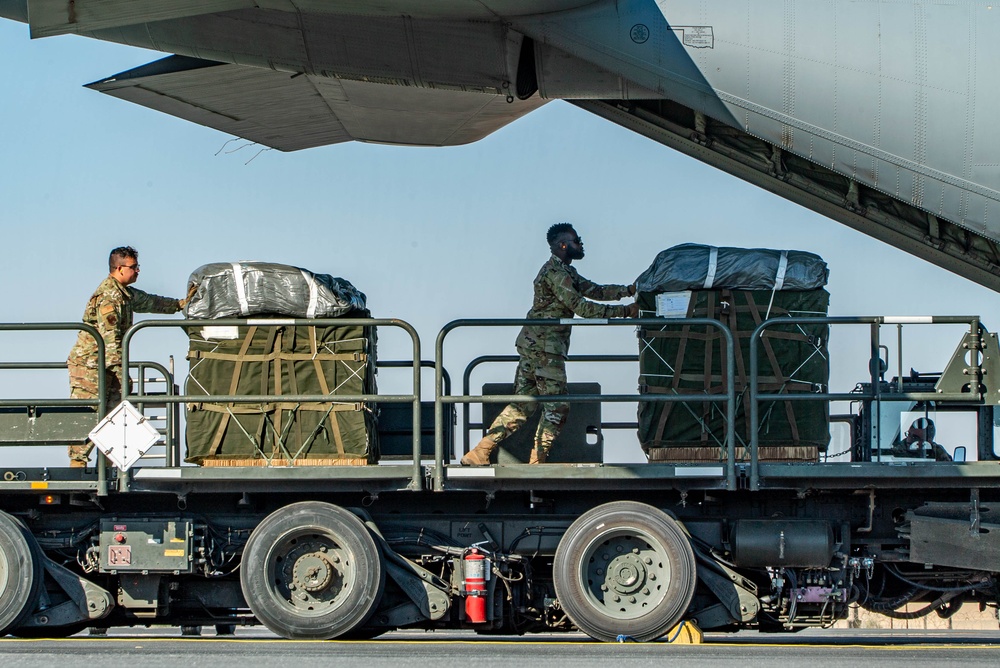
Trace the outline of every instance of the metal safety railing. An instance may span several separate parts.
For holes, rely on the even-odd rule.
[[[163,457],[165,466],[171,467],[180,465],[180,447],[178,431],[179,427],[179,404],[160,401],[163,396],[172,396],[176,394],[176,387],[173,374],[163,365],[155,362],[147,361],[129,363],[130,368],[137,371],[137,379],[135,385],[137,389],[137,396],[151,399],[142,401],[136,404],[136,408],[141,413],[145,413],[146,407],[161,407],[165,408],[163,435],[164,439],[164,453]],[[166,386],[163,393],[150,394],[145,390],[148,383],[162,383]],[[152,370],[161,374],[161,378],[146,378],[146,370]],[[143,459],[153,456],[147,455]]]
[[[400,360],[377,360],[376,365],[379,368],[412,368],[412,362]],[[442,390],[448,395],[451,391],[451,376],[445,369],[443,379]],[[435,362],[431,360],[419,360],[419,366],[423,369],[435,369]]]
[[[60,398],[42,399],[0,399],[0,407],[22,407],[27,409],[33,406],[60,407],[89,407],[96,408],[98,421],[106,415],[108,408],[106,404],[106,381],[104,373],[98,373],[97,378],[97,399],[64,399]],[[97,329],[90,325],[83,323],[56,322],[58,323],[0,323],[0,331],[8,332],[17,331],[80,331],[88,333],[96,341],[97,359],[97,369],[104,369],[106,356],[104,341]],[[66,362],[2,362],[0,366],[0,370],[29,370],[62,369],[67,368]],[[102,454],[98,454],[97,460],[98,480],[98,495],[106,495],[108,488],[108,462]]]
[[[880,325],[960,324],[969,326],[971,335],[975,341],[979,340],[981,329],[979,316],[868,316],[846,317],[810,317],[782,317],[765,320],[751,334],[749,345],[750,469],[750,490],[755,491],[760,489],[760,464],[759,457],[761,421],[760,412],[761,403],[771,401],[856,401],[860,400],[883,401],[969,401],[970,395],[965,393],[933,392],[898,392],[885,399],[881,393],[880,370],[877,362],[880,358],[879,352],[883,347],[880,340]],[[871,375],[871,390],[867,393],[856,390],[848,393],[814,392],[786,393],[761,393],[759,387],[759,348],[765,332],[777,326],[798,326],[803,325],[869,325],[871,330],[870,341],[871,351],[869,368]],[[971,354],[979,356],[970,361],[969,383],[977,388],[981,380],[981,347],[974,344],[970,348]],[[901,336],[900,332],[900,360],[902,355]]]
[[[418,490],[423,488],[423,478],[420,460],[420,339],[415,329],[407,322],[395,319],[351,318],[328,318],[312,319],[290,318],[227,318],[210,320],[144,320],[134,325],[126,333],[123,339],[123,365],[128,363],[128,354],[131,341],[141,330],[153,328],[216,327],[237,327],[242,326],[275,327],[357,326],[366,327],[394,327],[404,330],[411,338],[413,354],[412,362],[413,390],[411,394],[347,394],[219,395],[209,395],[212,402],[227,403],[258,404],[275,402],[346,403],[382,402],[387,403],[411,403],[413,407],[412,427],[413,431],[413,459],[409,489]],[[157,396],[157,401],[169,404],[197,403],[206,401],[206,395],[181,395]],[[128,394],[122,398],[141,400],[141,396]],[[438,376],[437,385],[442,382]]]
[[[421,369],[434,367],[434,467],[431,485],[435,491],[444,490],[445,462],[445,406],[463,404],[464,446],[468,451],[470,427],[485,427],[469,421],[469,404],[524,402],[611,403],[725,403],[726,422],[724,475],[727,489],[736,489],[736,348],[732,332],[719,320],[656,318],[597,320],[579,319],[473,319],[450,321],[437,335],[434,362],[420,360],[420,339],[412,325],[398,319],[302,319],[234,318],[210,321],[212,326],[249,326],[270,327],[355,326],[402,328],[412,340],[413,360],[376,362],[379,367],[411,368],[413,391],[409,394],[210,395],[213,402],[251,404],[284,401],[304,402],[409,403],[412,407],[412,460],[408,489],[423,490],[425,474],[421,462]],[[749,462],[750,490],[761,489],[761,407],[768,402],[849,401],[976,402],[976,388],[991,384],[985,376],[983,348],[985,337],[977,316],[892,317],[888,316],[838,317],[776,317],[759,324],[750,337],[748,354]],[[488,355],[474,358],[465,369],[461,395],[453,395],[449,376],[443,365],[447,336],[457,329],[523,326],[540,326],[677,328],[695,326],[718,329],[725,352],[724,394],[585,394],[541,396],[517,395],[477,395],[470,392],[471,374],[479,365],[490,362],[511,362],[518,358],[513,355]],[[839,393],[804,391],[762,392],[760,386],[761,346],[768,330],[777,327],[867,325],[870,329],[870,389]],[[942,385],[930,392],[895,392],[886,395],[880,351],[888,349],[881,343],[881,325],[959,324],[969,327],[965,345],[970,355],[963,368],[971,391],[955,392]],[[178,394],[171,371],[156,362],[129,362],[129,349],[134,336],[142,329],[204,327],[205,320],[145,320],[132,327],[123,339],[123,399],[168,409],[164,429],[166,467],[180,466],[179,411],[181,404],[206,401],[206,395]],[[107,413],[105,375],[97,374],[98,397],[93,399],[0,399],[0,407],[83,407],[96,410],[98,419]],[[97,329],[82,323],[0,323],[0,331],[85,331],[96,340],[98,366],[104,368],[105,347]],[[0,362],[0,370],[66,369],[66,362]],[[571,355],[567,362],[636,362],[636,355]],[[158,372],[167,386],[163,393],[148,393],[146,371]],[[99,494],[107,494],[108,464],[102,455],[98,467]],[[127,369],[139,369],[137,382],[129,386]],[[611,424],[615,427],[633,427],[632,423]]]
[[[473,373],[479,366],[489,363],[506,363],[517,362],[520,358],[516,355],[483,355],[475,358],[468,363],[463,374],[463,395],[471,395],[471,378]],[[609,363],[632,362],[638,363],[639,355],[609,355],[587,354],[585,355],[568,355],[566,359],[567,363]],[[483,422],[472,422],[470,416],[470,403],[462,403],[463,426],[463,451],[468,452],[470,448],[470,432],[475,429],[480,429],[486,426]],[[602,429],[637,429],[638,422],[602,422],[598,425]],[[445,395],[450,394],[449,390],[445,388]]]
[[[105,352],[104,341],[96,328],[83,323],[61,323],[0,323],[0,331],[82,331],[88,333],[95,339],[97,350],[97,369],[105,369]],[[107,412],[104,374],[98,374],[98,399],[0,399],[0,407],[25,407],[41,405],[50,406],[87,406],[97,408],[99,418],[103,417]],[[0,362],[0,370],[26,370],[63,369],[67,368],[66,362]]]
[[[393,420],[386,420],[386,410],[385,406],[379,406],[379,434],[380,462],[403,459],[403,455],[396,453],[391,443],[395,438],[399,437],[398,426]],[[433,433],[427,434],[423,431],[429,428],[433,430],[433,419],[426,420],[422,416],[420,437],[421,447],[421,461],[433,456]],[[379,369],[412,368],[412,362],[400,360],[377,360],[376,365]],[[441,389],[446,394],[451,394],[451,375],[445,370]],[[419,364],[422,369],[434,370],[436,364],[431,360],[421,360]],[[429,436],[430,441],[429,455],[426,451],[424,440],[425,435]],[[432,405],[426,405],[422,400],[421,405],[421,412],[425,407],[432,409]],[[448,433],[449,438],[454,434]]]
[[[639,402],[658,403],[685,402],[726,403],[726,431],[725,446],[727,457],[725,469],[726,485],[728,489],[736,490],[735,447],[735,364],[733,335],[725,325],[717,320],[705,318],[668,319],[658,318],[639,318],[635,319],[468,319],[452,321],[444,326],[438,335],[435,348],[436,374],[435,388],[440,388],[443,371],[444,343],[449,333],[460,328],[528,326],[541,327],[587,326],[666,327],[705,326],[718,329],[725,341],[726,357],[725,383],[726,391],[725,395],[693,394],[665,394],[661,395],[641,394],[587,394],[539,396],[519,395],[469,395],[447,396],[438,389],[435,398],[435,463],[433,489],[441,492],[444,488],[445,463],[444,459],[443,428],[444,405],[448,404],[469,403],[528,403],[565,402],[592,403],[596,402],[623,403]]]

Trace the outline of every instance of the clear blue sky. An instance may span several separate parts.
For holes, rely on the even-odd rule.
[[[470,317],[523,317],[530,303],[532,278],[548,255],[543,233],[552,222],[572,221],[584,238],[588,255],[576,267],[595,282],[632,282],[660,250],[684,242],[800,249],[820,253],[830,265],[831,314],[981,314],[988,328],[1000,327],[997,294],[559,101],[553,102],[474,145],[441,149],[345,144],[291,153],[266,151],[247,164],[258,148],[216,155],[230,136],[84,89],[82,85],[162,57],[156,53],[70,36],[30,41],[27,25],[0,20],[0,122],[4,128],[0,164],[0,221],[5,232],[5,321],[79,320],[86,300],[105,275],[108,249],[125,243],[139,249],[143,270],[137,288],[180,297],[190,271],[206,262],[254,259],[288,263],[347,278],[367,294],[374,315],[407,319],[421,331],[425,358],[431,358],[438,328],[452,319]],[[834,388],[849,389],[865,372],[865,344],[837,331],[831,340]],[[941,368],[957,341],[956,335],[938,336],[915,330],[906,365],[928,370]],[[70,346],[70,338],[8,337],[4,356],[62,360]],[[456,339],[454,365],[463,365],[471,355],[512,352],[515,330]],[[634,352],[635,336],[624,327],[614,338],[575,334],[573,352]],[[184,356],[183,337],[141,348],[147,357]],[[382,357],[406,354],[402,338],[382,334]],[[0,383],[4,396],[16,396],[27,381],[16,375]],[[635,390],[634,369],[618,371],[623,391]],[[49,395],[65,392],[65,379],[59,377]],[[571,380],[587,380],[589,372],[570,369]]]

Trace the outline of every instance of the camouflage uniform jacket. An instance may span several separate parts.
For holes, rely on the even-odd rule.
[[[121,345],[125,332],[132,326],[134,312],[171,314],[180,310],[178,300],[149,294],[135,288],[122,285],[113,276],[108,276],[99,286],[88,302],[83,317],[83,322],[95,327],[102,336],[105,346],[105,364],[107,369],[117,371],[121,368],[122,358]],[[97,369],[97,343],[89,333],[80,332],[67,360],[69,364]]]
[[[575,315],[585,318],[613,318],[625,316],[625,306],[598,304],[586,298],[605,301],[617,300],[628,296],[628,285],[598,285],[584,278],[571,266],[553,255],[542,267],[534,281],[534,303],[525,317],[531,319],[554,319],[571,318]],[[517,339],[516,346],[519,351],[542,351],[546,353],[564,356],[568,355],[571,327],[567,325],[551,327],[523,327]]]

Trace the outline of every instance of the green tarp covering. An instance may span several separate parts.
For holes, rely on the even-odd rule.
[[[375,329],[361,326],[301,327],[280,326],[214,327],[206,320],[206,326],[188,329],[190,371],[185,391],[186,395],[358,395],[375,393]],[[375,463],[378,454],[373,406],[333,401],[313,402],[273,401],[263,404],[206,402],[188,405],[186,434],[188,463],[255,461],[259,464],[322,461],[326,463]]]
[[[687,317],[717,319],[729,327],[735,337],[737,410],[736,414],[737,458],[747,456],[743,446],[749,444],[749,337],[764,319],[785,316],[826,316],[830,295],[823,289],[807,291],[776,291],[698,290],[677,294],[672,304],[684,310],[686,295],[691,295],[686,310]],[[717,395],[726,393],[724,339],[719,329],[703,326],[666,325],[662,328],[644,327],[640,333],[640,393],[710,394]],[[758,346],[759,388],[762,393],[795,393],[827,391],[829,375],[827,348],[828,325],[780,325],[767,330]],[[659,448],[722,448],[726,439],[725,403],[687,402],[679,403],[639,403],[639,438],[644,450]],[[830,441],[827,401],[761,402],[760,445],[788,447],[809,446],[824,450]],[[656,294],[641,291],[637,297],[643,317],[656,311]]]

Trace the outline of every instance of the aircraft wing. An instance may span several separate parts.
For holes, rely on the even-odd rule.
[[[560,98],[1000,292],[1000,133],[994,132],[994,109],[1000,94],[993,68],[1000,57],[1000,14],[988,3],[963,2],[813,0],[195,0],[0,0],[0,17],[28,22],[33,37],[70,33],[180,55],[92,84],[91,88],[286,151],[350,140],[432,146],[472,143],[549,100]]]
[[[216,62],[181,56],[172,56],[88,85],[91,89],[286,152],[354,140],[368,142],[429,146],[450,146],[475,142],[546,102],[538,97],[523,101],[492,93],[430,89],[283,72],[261,68]]]

